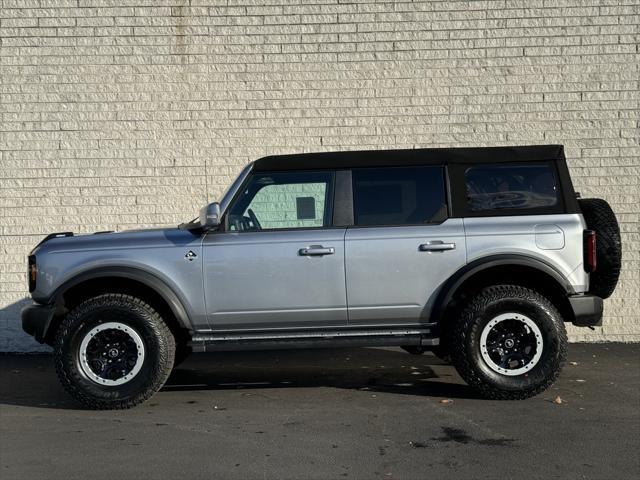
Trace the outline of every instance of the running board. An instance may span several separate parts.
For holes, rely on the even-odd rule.
[[[439,338],[433,337],[430,329],[425,328],[405,329],[355,330],[342,330],[270,333],[258,334],[254,333],[198,334],[194,335],[190,344],[194,352],[216,351],[259,350],[301,348],[323,348],[381,346],[414,346],[433,347],[439,345]]]

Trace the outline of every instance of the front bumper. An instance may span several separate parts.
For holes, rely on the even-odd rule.
[[[586,295],[581,295],[569,296],[569,301],[573,311],[574,317],[573,324],[577,326],[584,326],[589,327],[602,325],[603,309],[603,302],[602,298],[592,295],[584,294]]]
[[[22,326],[23,330],[28,334],[32,336],[40,343],[44,343],[47,339],[47,337],[56,308],[52,305],[43,305],[35,303],[23,307],[21,312]]]

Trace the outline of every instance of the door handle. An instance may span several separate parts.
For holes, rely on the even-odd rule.
[[[424,244],[419,245],[419,251],[434,252],[440,252],[448,250],[452,250],[456,248],[456,243],[446,243],[439,240],[431,241]]]
[[[302,256],[317,256],[330,255],[335,253],[335,247],[311,246],[305,248],[301,248],[298,253]]]

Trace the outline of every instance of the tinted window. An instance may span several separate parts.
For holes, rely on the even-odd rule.
[[[538,208],[556,206],[558,199],[557,182],[551,166],[542,164],[540,165],[488,165],[468,168],[465,172],[468,208],[472,211]]]
[[[255,174],[251,178],[247,186],[230,210],[228,223],[229,229],[235,231],[280,229],[287,228],[308,228],[328,226],[331,218],[330,197],[333,186],[333,172],[282,172],[278,173]]]
[[[441,222],[447,218],[447,211],[444,182],[443,167],[396,167],[394,168],[366,168],[353,170],[354,202],[354,219],[355,225],[365,226],[370,225],[409,225]]]

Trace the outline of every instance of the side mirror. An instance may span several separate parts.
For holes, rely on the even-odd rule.
[[[216,201],[205,206],[200,210],[199,217],[200,224],[202,228],[206,231],[207,230],[213,229],[219,226],[221,213],[220,208],[220,204]]]

